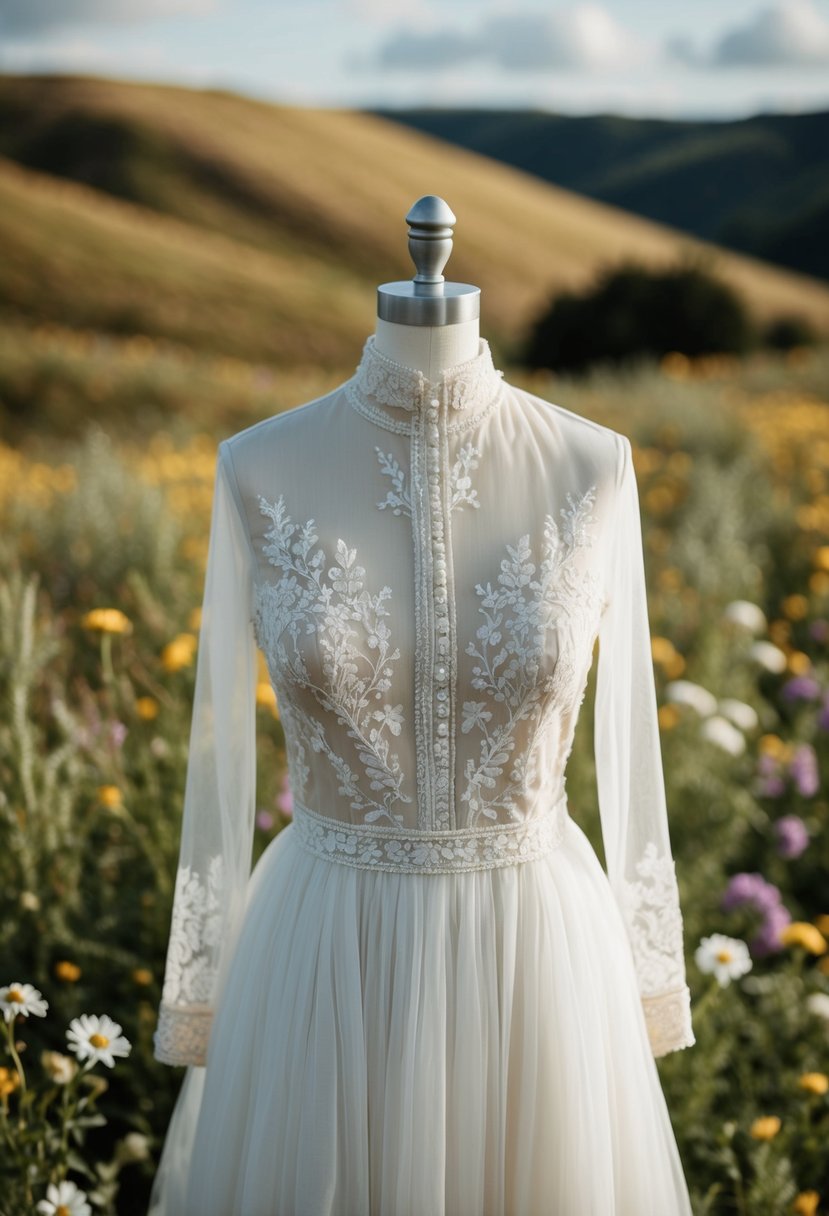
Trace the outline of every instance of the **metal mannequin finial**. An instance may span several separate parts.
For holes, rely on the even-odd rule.
[[[377,314],[380,319],[401,324],[436,326],[477,319],[480,314],[480,288],[468,284],[447,282],[442,273],[453,248],[453,227],[457,219],[446,202],[437,195],[425,195],[416,201],[407,214],[409,251],[416,269],[414,279],[387,283],[378,287]]]

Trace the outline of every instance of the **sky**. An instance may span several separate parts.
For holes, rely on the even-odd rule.
[[[770,112],[797,113],[829,108],[829,0],[696,0],[679,6],[645,0],[559,3],[531,0],[410,0],[400,7],[391,0],[0,0],[0,71],[80,73],[226,89],[273,102],[321,107],[392,108],[418,105],[528,107],[568,114],[615,113],[641,117],[729,119]]]

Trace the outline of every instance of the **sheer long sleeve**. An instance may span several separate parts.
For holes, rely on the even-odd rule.
[[[669,835],[650,636],[638,491],[629,440],[623,436],[617,478],[617,494],[607,558],[607,601],[599,631],[594,741],[601,826],[609,881],[623,916],[634,959],[653,1055],[658,1056],[694,1044],[683,944],[683,925]]]
[[[225,442],[219,445],[200,630],[179,856],[161,1004],[154,1039],[154,1056],[166,1064],[204,1065],[216,994],[241,920],[251,865],[255,788],[255,702],[256,648],[251,620],[253,560],[249,537],[244,525],[229,448]]]

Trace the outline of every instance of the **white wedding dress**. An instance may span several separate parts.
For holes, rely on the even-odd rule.
[[[654,1057],[694,1044],[678,892],[669,839],[649,630],[637,485],[628,438],[505,382],[482,338],[477,355],[434,381],[381,355],[370,335],[355,374],[332,392],[240,432],[219,446],[178,873],[155,1053],[162,1062],[189,1065],[167,1135],[151,1201],[151,1216],[692,1216],[688,1191]],[[284,729],[295,812],[250,873],[254,814],[257,645],[265,653]],[[594,753],[606,870],[566,803],[565,770],[598,639]]]

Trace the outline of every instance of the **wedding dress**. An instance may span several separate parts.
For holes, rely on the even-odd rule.
[[[369,336],[354,376],[322,397],[251,426],[219,445],[177,880],[155,1051],[159,1061],[188,1066],[166,1138],[150,1208],[157,1216],[691,1216],[688,1190],[654,1057],[694,1044],[678,891],[669,838],[650,642],[638,493],[628,438],[506,382],[483,338],[475,356],[432,381],[383,355]],[[257,646],[266,658],[285,734],[294,815],[250,871],[255,799]],[[564,774],[598,640],[594,760],[606,870],[568,806]]]

